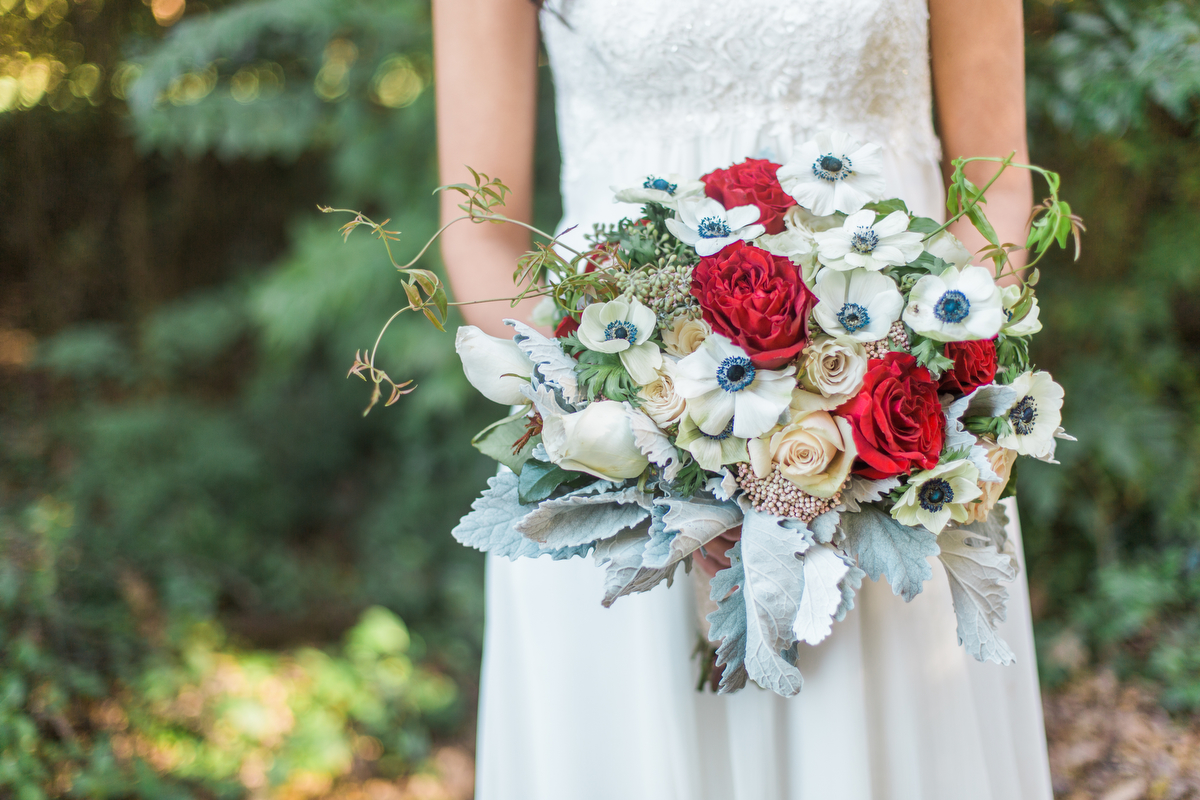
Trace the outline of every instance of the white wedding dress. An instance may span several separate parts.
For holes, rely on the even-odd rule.
[[[976,663],[959,645],[948,583],[939,562],[924,592],[907,605],[885,584],[865,581],[853,611],[816,647],[801,646],[802,693],[788,700],[752,686],[730,697],[697,691],[697,622],[691,579],[679,571],[675,585],[620,599],[611,609],[601,608],[602,572],[591,559],[510,561],[488,557],[487,614],[479,725],[477,800],[1048,800],[1052,799],[1024,573],[1010,588],[1007,621],[1000,631],[1018,658],[1012,667]],[[618,219],[637,207],[613,205],[610,186],[631,186],[666,172],[692,177],[750,156],[786,161],[795,147],[820,130],[841,129],[884,146],[889,190],[922,215],[943,217],[939,145],[932,128],[926,4],[921,0],[547,0],[541,24],[557,87],[565,227]]]

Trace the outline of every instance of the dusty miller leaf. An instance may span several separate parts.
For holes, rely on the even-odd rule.
[[[1015,660],[1012,651],[998,634],[996,628],[1005,618],[1008,593],[1000,581],[1011,582],[1017,575],[1016,559],[1009,555],[998,553],[994,544],[987,543],[971,531],[951,527],[937,537],[941,549],[940,558],[947,572],[957,619],[958,640],[973,657],[980,661],[990,661],[1007,666]]]
[[[518,499],[518,475],[505,469],[488,480],[489,488],[472,503],[472,511],[462,519],[452,532],[457,541],[467,546],[514,560],[520,557],[536,557],[549,554],[556,560],[585,555],[591,549],[592,541],[580,542],[577,546],[551,549],[543,548],[520,534],[515,528],[515,524],[536,508],[532,505],[521,505]]]
[[[635,442],[640,451],[654,464],[662,469],[665,480],[674,481],[682,466],[678,451],[670,439],[646,413],[633,408],[627,401],[624,405],[628,413]]]
[[[649,498],[635,486],[617,491],[606,491],[590,494],[587,489],[576,491],[562,497],[545,500],[515,525],[516,530],[534,542],[546,548],[558,548],[576,546],[590,541],[607,539],[626,529],[636,525],[648,516]]]
[[[793,629],[804,590],[803,561],[797,557],[812,545],[806,533],[783,527],[781,518],[751,510],[745,513],[740,544],[745,573],[745,579],[742,588],[747,609],[746,666],[748,676],[759,685],[786,697],[794,696],[802,688],[803,680],[799,670],[780,655],[796,641]]]
[[[546,384],[539,385],[527,384],[520,387],[521,393],[529,399],[543,418],[563,416],[571,412],[560,404],[552,388]],[[549,460],[548,457],[542,460]]]
[[[1004,413],[1015,401],[1015,390],[1008,386],[990,385],[980,387],[970,394],[948,404],[945,409],[946,425],[946,438],[943,452],[967,449],[967,459],[979,470],[981,479],[986,482],[1000,482],[1001,478],[992,466],[985,448],[979,445],[976,436],[965,429],[962,420],[965,414],[973,416],[993,416]]]
[[[858,565],[874,580],[885,574],[894,594],[902,596],[908,602],[921,592],[924,582],[932,577],[932,569],[927,557],[938,555],[937,536],[924,529],[905,526],[874,506],[864,504],[858,513],[846,513],[841,516],[840,524],[845,536],[846,551],[855,556]]]
[[[864,571],[853,565],[848,565],[848,570],[839,585],[842,597],[841,602],[835,614],[835,620],[840,622],[845,619],[846,613],[854,608],[854,600],[855,594],[861,587],[862,581],[866,574]]]
[[[745,580],[744,566],[740,553],[741,546],[740,542],[726,552],[732,562],[730,567],[717,573],[712,579],[710,586],[710,596],[719,606],[705,618],[710,622],[709,640],[719,643],[716,653],[716,666],[725,668],[718,688],[718,694],[731,693],[744,687],[748,679],[745,663],[747,630],[747,614],[744,594],[741,587]]]
[[[831,633],[833,618],[843,602],[841,582],[849,570],[848,566],[831,546],[817,545],[806,550],[803,555],[803,591],[795,618],[794,629],[795,639],[815,646]]]
[[[736,504],[694,499],[688,500],[673,498],[656,500],[656,507],[664,507],[665,513],[663,520],[664,534],[673,534],[664,552],[656,548],[652,555],[648,550],[646,566],[664,567],[671,563],[680,561],[721,534],[741,524],[743,515],[741,510]]]
[[[563,398],[567,403],[577,404],[580,400],[575,370],[577,362],[563,351],[557,341],[546,337],[521,321],[506,319],[505,324],[513,328],[516,333],[515,340],[521,350],[527,354],[544,380],[554,385],[562,392]]]
[[[721,501],[733,500],[735,495],[741,490],[732,474],[728,468],[722,466],[720,477],[713,477],[708,479],[705,485],[705,490]]]
[[[827,544],[833,541],[837,528],[840,516],[840,512],[836,510],[830,510],[817,517],[809,523],[808,527],[817,543]]]
[[[608,564],[605,577],[605,595],[601,604],[608,608],[620,597],[633,593],[649,591],[664,580],[671,586],[678,561],[665,568],[653,568],[644,566],[644,555],[652,536],[647,534],[647,526],[643,524],[634,529],[621,532],[616,536],[596,543],[595,560],[600,565]]]
[[[874,480],[855,475],[851,477],[848,483],[842,491],[842,505],[837,509],[857,513],[860,509],[860,504],[875,502],[879,501],[885,493],[900,485],[900,479],[896,477]]]
[[[1008,517],[1003,505],[997,504],[990,511],[987,518],[982,521],[960,526],[957,527],[977,534],[984,539],[995,546],[998,552],[1015,555],[1009,543],[1007,529]]]
[[[605,593],[602,603],[607,608],[633,580],[642,566],[642,556],[649,538],[644,531],[634,530],[626,530],[611,538],[598,542],[593,557],[599,566],[607,565],[604,588]]]
[[[665,566],[669,560],[671,542],[675,534],[666,530],[664,519],[668,509],[657,500],[650,509],[649,532],[650,541],[646,544],[643,563],[650,565]]]

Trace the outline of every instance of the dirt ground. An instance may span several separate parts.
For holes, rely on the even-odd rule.
[[[1121,685],[1111,673],[1103,672],[1079,679],[1046,697],[1044,704],[1055,796],[1064,800],[1178,800],[1200,798],[1200,720],[1172,720],[1148,692],[1134,685]]]

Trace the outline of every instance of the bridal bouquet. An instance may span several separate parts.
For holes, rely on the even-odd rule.
[[[512,339],[495,338],[470,325],[458,329],[456,348],[471,385],[513,412],[475,436],[474,445],[503,465],[453,533],[461,543],[512,559],[590,557],[605,570],[604,605],[667,582],[719,537],[741,533],[709,587],[716,609],[708,616],[721,692],[736,691],[749,680],[788,697],[801,690],[797,648],[819,643],[852,608],[863,578],[886,578],[894,592],[910,602],[932,576],[935,555],[949,576],[961,644],[977,659],[1010,664],[1014,655],[996,632],[1017,567],[1002,507],[1018,455],[1053,461],[1064,390],[1029,363],[1029,338],[1040,330],[1035,270],[1019,274],[982,211],[983,192],[962,175],[965,161],[990,160],[1035,170],[1049,181],[1052,198],[1035,210],[1028,246],[1037,256],[1082,228],[1057,196],[1057,175],[1002,158],[959,161],[948,198],[951,221],[967,216],[990,242],[980,267],[943,223],[911,214],[901,200],[885,198],[880,148],[834,134],[808,142],[786,166],[753,158],[700,177],[648,176],[641,185],[616,191],[616,200],[641,205],[641,213],[596,230],[578,253],[552,239],[523,258],[515,276],[524,296],[543,296],[536,322],[555,331],[551,338],[514,319]],[[464,194],[466,218],[498,220],[504,185],[477,175],[476,184],[447,187]],[[412,302],[438,325],[446,311],[434,288]],[[361,355],[353,371],[391,382]]]

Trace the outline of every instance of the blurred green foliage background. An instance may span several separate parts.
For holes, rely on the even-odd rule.
[[[435,174],[428,5],[420,0],[0,0],[0,729],[0,796],[158,798],[353,796],[364,781],[435,772],[438,746],[471,743],[483,606],[481,557],[453,543],[448,531],[492,470],[465,437],[496,415],[460,376],[450,338],[407,318],[392,328],[381,349],[381,366],[422,386],[397,406],[361,417],[368,389],[344,374],[404,296],[379,244],[361,235],[344,244],[318,203],[363,209],[418,244],[433,230]],[[1200,3],[1141,0],[1029,0],[1027,9],[1031,138],[1035,162],[1064,173],[1064,195],[1089,225],[1082,261],[1048,264],[1040,287],[1046,331],[1035,340],[1035,358],[1067,387],[1066,426],[1081,442],[1060,447],[1061,469],[1031,462],[1018,476],[1043,679],[1051,685],[1100,662],[1153,687],[1167,707],[1182,714],[1200,709],[1200,285]],[[557,158],[549,77],[543,70],[536,216],[544,227],[557,220]],[[469,797],[469,786],[408,781],[432,797]]]

